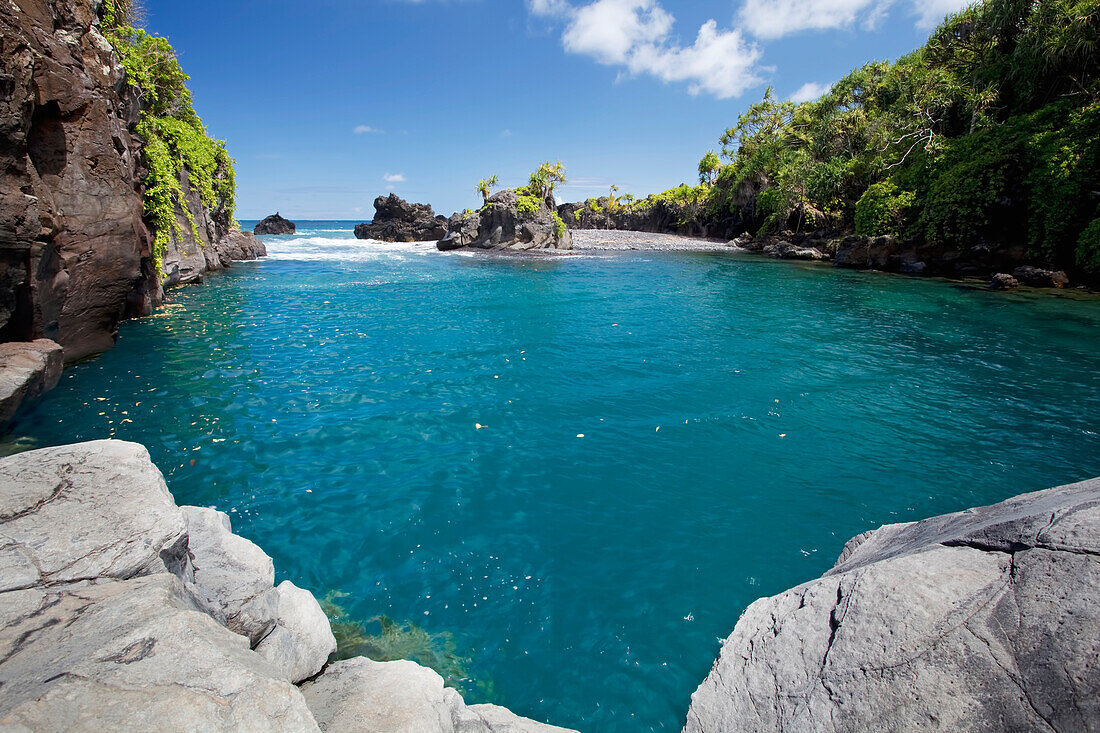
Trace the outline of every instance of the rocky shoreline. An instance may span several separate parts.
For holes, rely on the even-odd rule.
[[[13,730],[132,729],[168,730],[401,731],[413,733],[562,733],[566,730],[523,718],[495,705],[466,705],[458,693],[444,687],[441,676],[412,662],[375,662],[362,657],[328,663],[337,643],[315,597],[286,580],[275,587],[273,562],[257,545],[232,533],[228,515],[208,508],[177,506],[147,452],[140,444],[106,440],[31,451],[0,460],[0,727]]]
[[[469,705],[434,672],[409,661],[333,660],[336,643],[327,618],[313,595],[285,580],[276,587],[273,562],[258,546],[233,533],[228,515],[209,508],[177,506],[145,449],[136,443],[106,440],[25,452],[0,461],[0,725],[15,730],[85,729],[234,730],[242,727],[296,731],[400,731],[410,733],[560,733],[566,730],[524,718],[496,705]],[[913,523],[888,525],[852,538],[827,574],[771,598],[762,598],[745,610],[687,711],[685,733],[784,730],[1091,730],[1100,713],[1100,478]]]

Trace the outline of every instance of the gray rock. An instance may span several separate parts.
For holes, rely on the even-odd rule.
[[[992,278],[989,285],[990,289],[999,290],[1013,289],[1018,287],[1019,283],[1015,277],[1006,273],[996,273]]]
[[[135,443],[105,440],[26,452],[0,460],[0,591],[97,578],[128,578],[170,570],[186,578],[190,569],[186,548],[186,527],[158,469],[151,462],[145,448]]]
[[[405,242],[438,241],[447,235],[448,220],[442,216],[436,216],[430,205],[419,203],[410,203],[392,193],[385,197],[379,196],[374,200],[375,214],[371,222],[358,224],[354,228],[354,235],[360,239],[371,239],[390,242]]]
[[[233,533],[228,515],[212,509],[186,506],[180,508],[187,524],[188,544],[194,570],[194,583],[187,585],[201,607],[230,629],[249,638],[254,647],[274,628],[278,615],[279,596],[274,587],[273,561],[254,543]]]
[[[442,678],[433,671],[408,661],[377,662],[361,657],[332,663],[319,677],[302,685],[301,690],[321,729],[330,733],[358,731],[384,731],[391,733],[565,733],[565,730],[516,716],[503,708],[479,705],[467,707],[458,692],[444,687]]]
[[[907,524],[892,525],[852,538],[834,568],[822,578],[750,605],[728,638],[710,675],[693,695],[685,730],[691,732],[779,730],[806,731],[873,730],[1095,730],[1100,728],[1100,548],[1100,479],[1021,496],[995,505]]]
[[[256,652],[270,661],[289,681],[297,683],[319,672],[338,647],[327,618],[317,601],[311,593],[295,586],[289,581],[283,581],[276,589],[278,596],[278,618],[276,626],[256,647]]]
[[[1066,272],[1048,270],[1026,265],[1014,269],[1013,276],[1020,282],[1033,287],[1056,288],[1064,288],[1069,282]]]
[[[815,260],[821,260],[826,259],[826,255],[816,248],[800,246],[796,245],[784,240],[779,240],[763,247],[763,253],[769,257],[785,259]]]
[[[60,379],[63,367],[63,348],[58,344],[46,338],[28,342],[16,342],[0,343],[0,430],[7,425],[21,406],[55,387]]]
[[[0,599],[4,624],[0,631],[0,726],[6,730],[161,730],[171,731],[244,730],[316,731],[317,727],[299,690],[279,677],[263,658],[249,650],[248,642],[197,610],[177,577],[164,573],[130,580],[85,582],[2,593]]]

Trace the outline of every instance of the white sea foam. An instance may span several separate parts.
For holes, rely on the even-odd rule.
[[[414,256],[439,255],[434,242],[391,243],[372,240],[336,238],[312,235],[288,240],[267,240],[268,259],[287,261],[368,261],[383,260],[402,261]]]

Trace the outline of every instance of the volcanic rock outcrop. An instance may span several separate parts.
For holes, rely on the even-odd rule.
[[[466,247],[515,251],[548,250],[568,250],[572,248],[572,236],[556,212],[548,203],[533,196],[520,196],[515,190],[503,190],[491,196],[480,211],[454,214],[448,221],[447,233],[437,244],[438,249],[445,251]]]
[[[447,219],[441,215],[437,216],[428,204],[410,203],[392,193],[387,197],[377,197],[374,202],[376,213],[371,223],[357,224],[354,228],[355,236],[360,239],[371,239],[390,242],[413,242],[438,240],[445,235],[447,227]]]
[[[254,227],[253,233],[256,235],[281,235],[294,234],[296,231],[296,224],[284,218],[277,211],[275,214],[267,216]]]
[[[694,692],[685,730],[689,733],[731,731],[855,731],[859,730],[1074,731],[1097,730],[1100,709],[1100,478],[1020,496],[997,504],[906,524],[887,525],[849,540],[835,566],[821,578],[752,604],[741,616],[706,681]]]

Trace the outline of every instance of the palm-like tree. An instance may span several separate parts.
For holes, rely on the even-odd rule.
[[[489,179],[483,179],[478,182],[475,190],[483,196],[483,203],[487,203],[492,188],[498,184],[498,178],[496,175],[492,175]]]
[[[559,161],[553,164],[546,161],[539,166],[530,176],[529,182],[532,192],[538,191],[541,195],[542,200],[546,200],[553,191],[557,183],[566,183],[565,169],[563,164]]]

